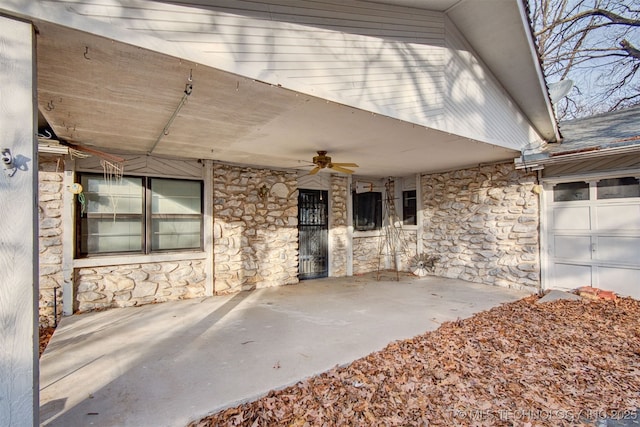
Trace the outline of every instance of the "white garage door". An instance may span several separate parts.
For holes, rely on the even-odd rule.
[[[554,186],[549,202],[548,218],[549,230],[548,242],[550,258],[549,287],[559,289],[574,289],[581,286],[591,286],[614,291],[619,294],[640,298],[640,183],[637,177],[621,177],[589,182],[573,182],[559,183]]]

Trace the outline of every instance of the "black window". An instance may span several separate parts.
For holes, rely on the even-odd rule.
[[[376,230],[381,228],[382,222],[382,196],[380,192],[373,192],[357,193],[353,192],[353,222],[355,230],[360,231]]]
[[[402,210],[403,222],[404,225],[416,225],[417,206],[416,197],[416,190],[411,190],[407,191],[403,191],[403,206]]]
[[[106,179],[103,175],[91,174],[84,174],[79,178],[84,192],[79,196],[77,246],[80,255],[119,253],[145,253],[202,248],[202,227],[203,221],[202,182],[194,180],[182,180],[146,177],[124,177],[118,180]]]

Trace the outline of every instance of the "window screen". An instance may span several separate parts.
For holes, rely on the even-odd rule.
[[[201,245],[200,241],[202,216],[201,199],[201,182],[161,179],[151,179],[151,215],[152,229],[151,250],[164,250],[194,248],[199,248]]]
[[[84,210],[81,214],[80,251],[86,253],[138,252],[142,250],[143,234],[143,190],[141,178],[125,177],[120,181],[107,180],[102,176],[82,176],[81,182],[84,192],[85,205]]]
[[[78,246],[80,255],[135,252],[144,253],[185,249],[202,248],[202,181],[196,181],[141,177],[125,177],[121,180],[105,180],[102,175],[85,174],[81,176],[81,183],[83,187],[85,203],[78,206],[79,217]]]

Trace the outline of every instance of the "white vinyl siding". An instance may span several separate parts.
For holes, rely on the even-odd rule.
[[[442,12],[362,1],[309,1],[224,0],[213,2],[195,0],[171,2],[90,0],[40,0],[43,4],[77,16],[81,19],[99,22],[131,33],[131,43],[137,36],[165,42],[176,52],[186,52],[185,58],[225,71],[338,103],[507,148],[518,150],[540,138],[490,72]]]
[[[455,133],[509,148],[520,150],[529,143],[533,143],[539,139],[536,133],[498,81],[474,53],[470,46],[460,34],[455,25],[446,19],[446,39],[447,55],[445,67],[447,90],[445,101],[447,123],[446,127]]]

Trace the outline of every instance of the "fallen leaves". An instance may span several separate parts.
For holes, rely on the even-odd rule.
[[[613,301],[559,301],[537,304],[537,297],[530,297],[479,314],[469,319],[444,323],[437,331],[390,344],[383,350],[282,390],[274,391],[256,401],[225,410],[190,424],[191,427],[226,426],[264,426],[271,425],[304,426],[378,425],[393,426],[416,425],[575,426],[587,419],[633,413],[640,405],[640,301],[624,298]]]
[[[45,350],[52,336],[55,331],[55,327],[43,327],[39,329],[39,356],[41,356]]]

